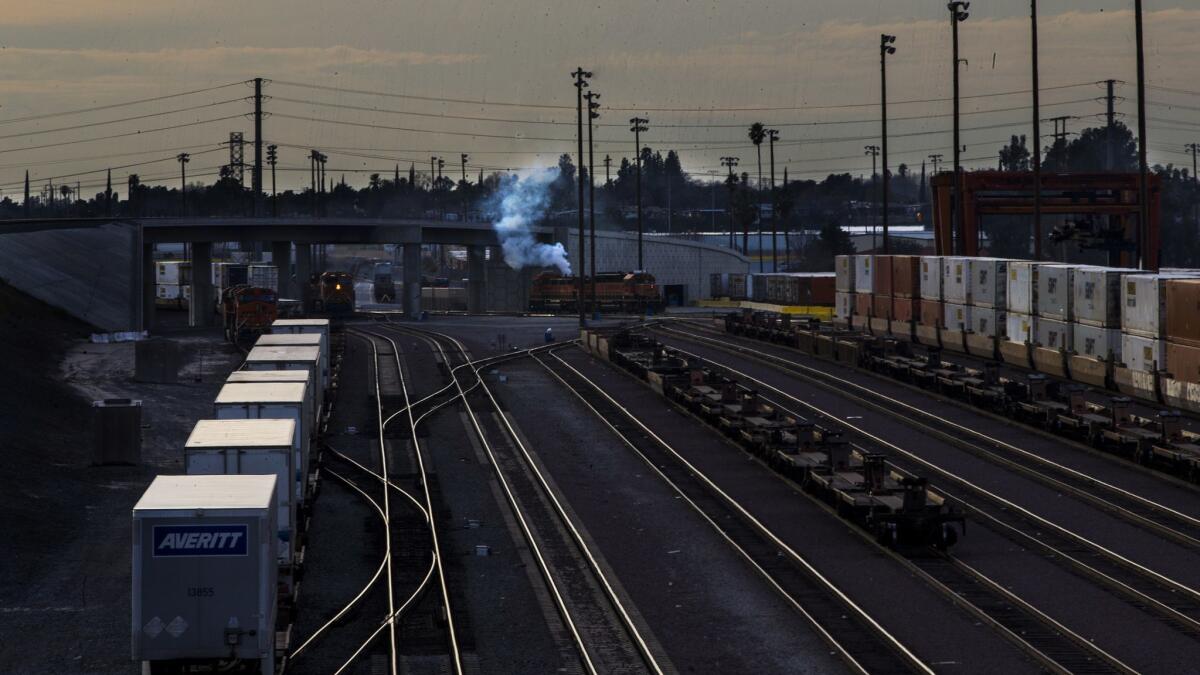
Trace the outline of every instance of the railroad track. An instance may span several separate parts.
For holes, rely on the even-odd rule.
[[[915,657],[862,610],[839,592],[752,515],[633,414],[605,393],[597,384],[554,353],[563,374],[538,359],[546,369],[573,392],[635,452],[734,546],[817,630],[850,667],[859,672],[895,672],[898,667],[925,668]],[[948,600],[986,624],[1048,671],[1060,673],[1133,673],[1133,669],[1007,590],[1003,586],[954,556],[929,549],[907,557],[881,547],[884,552]],[[847,613],[857,618],[859,632],[846,637],[835,633],[850,628],[844,620]],[[793,591],[797,572],[808,572],[802,594]],[[827,503],[800,492],[833,517],[839,517]],[[812,591],[813,583],[840,602],[833,604]],[[857,652],[868,646],[867,634],[875,638],[874,651]],[[786,550],[790,559],[781,566],[776,552]],[[878,546],[871,536],[858,532],[871,546]],[[879,645],[891,648],[880,654]],[[610,422],[623,419],[629,423]]]
[[[440,354],[453,386],[482,449],[495,470],[498,483],[576,651],[582,668],[589,673],[665,673],[664,658],[653,651],[587,542],[540,469],[531,451],[509,420],[479,372],[484,361],[472,362],[464,346],[458,340],[443,334],[391,324],[386,329],[421,338]],[[473,393],[477,401],[482,397],[493,414],[485,417],[469,400]],[[528,356],[551,347],[547,346],[519,353]]]
[[[707,358],[680,348],[681,353],[712,364],[765,391],[781,409],[788,410],[788,405],[807,410],[816,417],[835,421],[872,445],[887,451],[893,466],[910,474],[917,471],[939,477],[943,481],[938,487],[939,491],[951,497],[979,522],[1018,544],[1037,550],[1046,558],[1100,584],[1140,609],[1161,617],[1178,629],[1194,636],[1200,636],[1200,592],[1123,556],[1065,527],[1061,526],[854,424],[744,372],[730,363]],[[738,345],[717,348],[724,352],[745,355],[746,347]],[[835,393],[853,398],[852,390],[835,389]],[[829,389],[827,384],[810,377],[805,379]],[[775,367],[787,367],[775,360],[764,360]]]

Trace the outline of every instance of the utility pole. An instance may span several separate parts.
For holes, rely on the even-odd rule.
[[[770,180],[770,188],[772,200],[772,214],[771,219],[773,272],[778,272],[778,248],[777,244],[778,226],[778,201],[775,186],[775,170],[774,143],[779,139],[779,131],[775,129],[768,129],[767,132],[769,144]]]
[[[643,271],[643,234],[642,211],[641,182],[641,156],[640,133],[648,130],[648,118],[635,117],[630,120],[631,130],[635,135],[636,184],[637,229],[638,271]]]
[[[944,155],[939,153],[927,155],[933,166],[932,171],[935,176],[938,173],[940,164],[943,160]]]
[[[588,159],[587,178],[589,194],[588,200],[589,206],[589,222],[590,234],[589,257],[591,277],[590,300],[592,311],[598,320],[598,307],[596,295],[596,232],[594,195],[595,195],[593,140],[593,120],[598,119],[600,115],[597,111],[600,105],[597,101],[601,95],[594,91],[590,91],[584,96],[588,101]]]
[[[876,240],[879,204],[877,160],[880,151],[880,147],[876,145],[869,145],[864,146],[865,154],[871,156],[872,160],[872,187],[871,191],[873,206],[871,213],[872,237],[872,251],[876,250],[878,245]]]
[[[1058,148],[1061,141],[1064,148],[1068,134],[1067,127],[1067,122],[1072,118],[1069,116],[1057,116],[1049,119],[1054,125],[1053,139],[1054,137],[1054,143],[1052,147]],[[1056,168],[1059,171],[1066,171],[1067,167],[1064,163],[1065,159],[1065,155],[1060,152]]]
[[[262,152],[263,148],[262,125],[262,92],[263,78],[259,77],[254,79],[254,128],[255,132],[254,149],[254,165],[252,171],[253,213],[255,217],[262,216],[262,207],[261,199],[262,191]]]
[[[112,214],[112,192],[111,169],[107,170],[105,197],[105,215],[110,218]],[[77,182],[77,199],[80,197]]]
[[[323,217],[325,214],[326,205],[325,204],[326,182],[325,165],[328,157],[325,154],[318,152],[316,159],[317,163],[318,195],[319,215]]]
[[[190,160],[190,153],[179,153],[176,158],[180,165],[181,171],[181,216],[185,218],[187,213],[186,206],[186,165]]]
[[[733,170],[738,165],[739,157],[720,157],[722,165],[728,167],[728,177],[726,181],[729,191],[729,211],[730,217],[729,246],[731,250],[736,250],[734,235],[735,223],[733,199],[734,191],[736,188],[736,178]]]
[[[1105,80],[1106,86],[1106,156],[1105,170],[1112,171],[1114,167],[1114,151],[1113,144],[1114,140],[1115,106],[1115,85],[1116,81],[1112,79]]]
[[[896,49],[892,45],[895,41],[895,36],[882,34],[880,44],[881,78],[881,103],[882,161],[882,208],[883,246],[884,254],[888,254],[890,250],[888,223],[889,217],[888,211],[889,205],[888,148],[887,119],[886,57],[895,53]]]
[[[466,178],[466,167],[469,157],[469,153],[461,153],[460,157],[461,159],[461,165],[462,181],[465,185],[467,179]]]
[[[272,216],[278,218],[278,207],[276,187],[276,168],[278,156],[277,149],[277,145],[272,144],[267,147],[267,161],[271,168],[272,190]]]
[[[1042,232],[1041,212],[1042,204],[1041,154],[1040,137],[1040,102],[1037,0],[1031,0],[1032,100],[1033,180],[1034,224],[1033,222],[1034,260],[1041,260]]]
[[[1200,144],[1194,143],[1185,145],[1185,149],[1192,155],[1193,163],[1193,169],[1192,176],[1194,186],[1200,186],[1200,180],[1197,176],[1197,154],[1200,149]],[[1194,189],[1193,201],[1197,231],[1200,231],[1200,202],[1197,201],[1196,192]]]
[[[578,160],[577,167],[578,189],[578,260],[577,283],[577,299],[579,315],[579,324],[581,328],[586,326],[586,321],[584,304],[584,278],[586,271],[586,264],[584,250],[585,235],[584,204],[584,174],[583,137],[583,105],[584,89],[588,87],[588,79],[592,76],[591,72],[585,71],[580,67],[571,74],[575,79],[574,85],[577,90],[577,140]]]
[[[23,206],[24,216],[28,218],[31,214],[30,191],[30,186],[29,171],[26,169],[24,184],[24,197]]]
[[[311,182],[310,193],[310,214],[315,219],[317,212],[317,183],[316,162],[318,154],[316,150],[310,150],[310,178]]]
[[[1148,220],[1148,182],[1145,77],[1142,0],[1135,0],[1135,25],[1137,57],[1137,87],[1139,176],[1139,268],[1146,269],[1147,255],[1146,250],[1150,228]]]
[[[611,187],[610,169],[612,161],[611,157],[607,153],[604,159],[605,169],[605,187],[607,188]]]
[[[961,162],[960,115],[960,69],[958,24],[968,18],[969,3],[957,0],[947,4],[950,16],[952,30],[953,104],[953,158],[954,184],[953,195],[955,203],[955,220],[957,227],[962,228],[965,218],[965,201]],[[959,253],[965,252],[965,242],[959,241]]]
[[[438,159],[436,156],[431,156],[430,159],[431,172],[430,173],[430,187],[429,191],[432,194],[436,185],[436,163]]]

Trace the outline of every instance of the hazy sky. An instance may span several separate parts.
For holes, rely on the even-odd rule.
[[[6,7],[0,19],[0,190],[13,195],[27,167],[38,185],[48,177],[157,160],[187,149],[195,155],[188,170],[199,175],[228,160],[217,144],[237,129],[252,138],[247,87],[240,85],[140,105],[20,122],[19,118],[207,88],[260,76],[269,79],[265,138],[281,145],[280,169],[282,186],[307,183],[307,147],[327,152],[329,174],[362,183],[367,170],[387,171],[397,161],[427,168],[430,154],[442,155],[457,170],[459,152],[471,153],[470,167],[518,168],[552,163],[559,153],[574,150],[574,91],[569,74],[578,64],[595,72],[592,85],[605,105],[597,132],[597,163],[607,153],[617,162],[634,150],[627,120],[636,113],[651,119],[645,145],[679,149],[687,171],[720,171],[719,156],[736,154],[753,173],[754,155],[744,128],[756,120],[781,129],[775,159],[794,176],[819,177],[834,171],[870,172],[862,146],[878,142],[879,33],[896,34],[898,53],[888,59],[892,166],[905,162],[915,168],[932,152],[950,155],[950,102],[943,100],[951,93],[948,13],[942,0],[741,1],[478,2],[444,1],[437,3],[184,0],[40,0]],[[1132,1],[1042,0],[1040,29],[1044,118],[1071,114],[1070,130],[1100,122],[1104,78],[1122,80],[1119,109],[1133,126],[1135,79]],[[961,28],[963,112],[967,166],[994,166],[997,147],[1012,133],[1030,133],[1028,2],[979,1]],[[1182,145],[1200,140],[1200,92],[1194,74],[1200,55],[1200,9],[1194,2],[1145,3],[1151,161],[1191,164]],[[542,105],[533,107],[453,103],[315,89],[290,83],[427,97]],[[176,176],[177,164],[170,161],[115,170],[113,182],[123,187],[125,173],[137,172],[149,180]],[[166,112],[116,124],[38,134],[34,132]],[[21,149],[139,131],[136,136],[26,150]],[[102,174],[60,178],[95,185]],[[448,119],[439,115],[494,118],[506,121]],[[716,110],[712,108],[777,108],[758,111]],[[193,121],[196,126],[153,131]]]

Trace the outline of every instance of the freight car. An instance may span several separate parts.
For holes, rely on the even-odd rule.
[[[354,283],[354,278],[350,273],[338,271],[329,271],[313,277],[311,283],[312,296],[315,300],[315,311],[333,314],[349,314],[355,311],[356,303]]]
[[[712,426],[834,508],[840,515],[871,533],[882,543],[894,547],[952,547],[965,520],[959,510],[928,489],[924,478],[905,476],[888,469],[883,455],[862,452],[841,438],[841,430],[827,428],[793,416],[761,399],[757,393],[718,368],[689,359],[642,334],[627,331],[614,334],[605,341],[608,360],[648,383],[657,392]]]
[[[221,308],[225,338],[231,342],[236,342],[243,338],[255,336],[269,331],[272,324],[278,317],[278,296],[275,290],[244,284],[223,288],[221,295]]]
[[[662,295],[653,275],[645,272],[597,273],[594,287],[597,310],[624,311],[638,312],[649,309],[658,311],[663,305]],[[562,275],[556,272],[543,272],[534,277],[530,293],[530,311],[549,312],[578,312],[578,278],[570,275]],[[583,277],[585,303],[589,303],[592,296],[592,279]]]

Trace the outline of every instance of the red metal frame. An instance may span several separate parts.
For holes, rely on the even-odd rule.
[[[1137,218],[1138,213],[1139,173],[1078,173],[1064,174],[1042,173],[1042,214],[1110,215],[1122,221],[1127,240],[1143,246],[1144,268],[1154,270],[1159,268],[1161,195],[1160,176],[1149,174],[1147,182],[1149,201],[1145,242],[1139,242]],[[964,199],[963,220],[955,231],[950,227],[953,207],[951,192],[953,172],[942,172],[931,178],[933,221],[937,255],[978,255],[979,219],[986,215],[1033,215],[1033,172],[976,171],[962,174]],[[1137,255],[1124,251],[1122,258],[1122,266],[1136,266]],[[959,251],[954,250],[954,240],[961,242]]]

